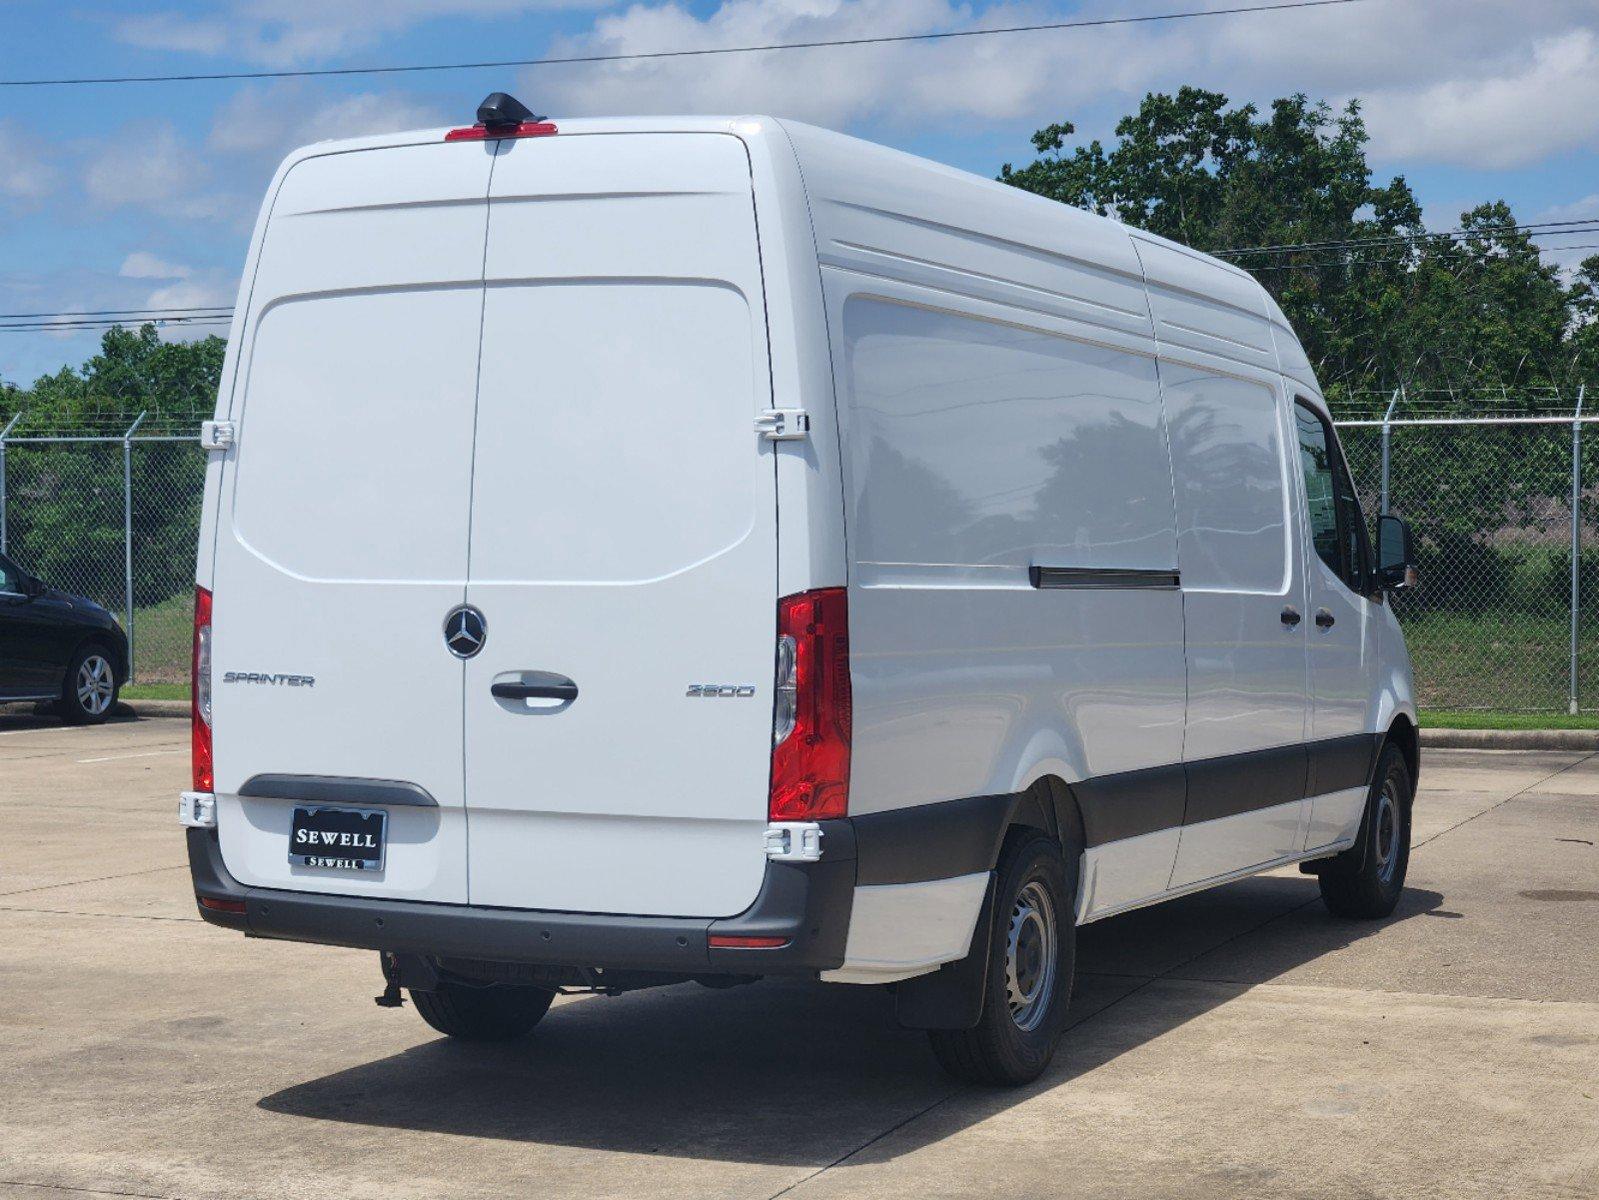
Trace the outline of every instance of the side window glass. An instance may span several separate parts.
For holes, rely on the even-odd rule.
[[[1301,462],[1308,506],[1311,539],[1317,554],[1327,566],[1341,577],[1345,577],[1342,542],[1339,535],[1337,494],[1335,489],[1333,463],[1325,428],[1318,415],[1302,404],[1296,404],[1295,411]]]
[[[21,585],[20,572],[6,559],[0,557],[0,592],[8,592],[15,593],[21,591]]]
[[[1332,452],[1339,522],[1345,568],[1341,574],[1347,584],[1356,592],[1364,592],[1370,567],[1366,527],[1359,500],[1340,449],[1333,432]]]

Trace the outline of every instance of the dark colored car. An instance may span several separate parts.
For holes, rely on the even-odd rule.
[[[128,673],[128,642],[112,613],[92,601],[51,587],[0,555],[0,702],[49,701],[62,718],[73,723],[99,723],[111,714]]]

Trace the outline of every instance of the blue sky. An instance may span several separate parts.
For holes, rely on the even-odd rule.
[[[1085,136],[1101,135],[1146,92],[1192,83],[1258,102],[1293,91],[1365,102],[1378,175],[1406,174],[1436,227],[1447,228],[1473,203],[1503,197],[1524,220],[1599,217],[1599,0],[1369,0],[1336,8],[930,43],[640,64],[286,81],[0,89],[0,313],[230,304],[256,209],[277,160],[304,141],[469,120],[483,93],[504,88],[552,115],[688,112],[776,113],[839,128],[986,174],[1031,157],[1030,132],[1054,120],[1072,119]],[[744,0],[614,3],[597,0],[219,0],[215,3],[0,0],[0,78],[268,70],[619,52],[919,32],[1228,6],[1240,0],[1023,0],[966,4],[943,0]],[[92,354],[99,334],[0,332],[0,378],[21,384]],[[1572,262],[1591,250],[1553,255]]]

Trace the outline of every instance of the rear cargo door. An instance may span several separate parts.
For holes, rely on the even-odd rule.
[[[591,912],[719,916],[744,910],[760,890],[770,749],[776,586],[775,474],[771,447],[757,436],[753,419],[770,401],[762,291],[748,159],[739,139],[711,134],[554,136],[501,143],[492,184],[473,493],[469,599],[486,621],[486,644],[466,665],[466,775],[472,904]]]
[[[463,903],[467,898],[462,766],[462,663],[445,646],[445,615],[464,600],[487,187],[494,152],[480,143],[402,147],[324,155],[300,162],[288,173],[273,204],[251,297],[234,408],[238,439],[226,462],[216,549],[213,628],[214,738],[221,843],[228,870],[249,885]],[[288,845],[293,809],[311,802],[385,811],[387,848],[381,871],[352,871],[290,864]]]

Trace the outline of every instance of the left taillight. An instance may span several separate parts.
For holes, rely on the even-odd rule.
[[[212,614],[212,592],[197,586],[195,595],[191,689],[191,751],[193,791],[207,793],[214,792],[214,778],[211,722],[212,714],[211,660]]]

